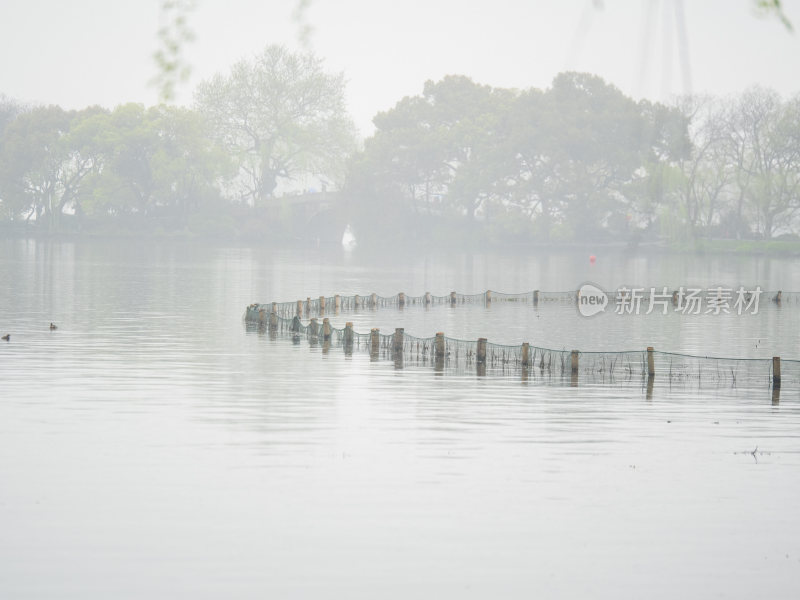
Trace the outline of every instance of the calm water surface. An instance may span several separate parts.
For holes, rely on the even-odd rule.
[[[515,598],[546,597],[643,598],[798,598],[800,588],[800,392],[787,389],[775,403],[769,390],[657,383],[650,399],[639,381],[613,385],[543,385],[539,381],[449,374],[418,366],[397,370],[393,364],[264,335],[243,326],[242,315],[246,304],[335,294],[568,290],[590,280],[603,286],[760,285],[766,289],[800,290],[800,273],[791,260],[601,255],[592,267],[583,253],[530,256],[435,254],[397,259],[326,249],[303,252],[161,243],[52,243],[1,240],[0,250],[0,333],[12,334],[0,353],[0,598]],[[567,308],[502,305],[361,313],[333,318],[356,323],[356,330],[405,328],[407,332],[426,336],[441,330],[454,337],[587,350],[646,348],[738,357],[800,357],[800,308],[765,306],[758,316],[603,316],[584,320]]]

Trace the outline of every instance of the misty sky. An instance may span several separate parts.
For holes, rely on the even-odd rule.
[[[426,79],[438,79],[447,74],[466,74],[477,82],[506,87],[547,87],[558,72],[569,69],[597,73],[629,94],[657,99],[683,90],[672,1],[664,11],[659,0],[539,0],[314,0],[305,16],[312,27],[311,48],[325,59],[328,69],[346,72],[351,113],[363,134],[371,133],[371,117],[407,95],[419,94]],[[59,104],[66,108],[81,108],[94,103],[110,107],[128,101],[156,104],[158,91],[147,83],[157,74],[152,59],[159,22],[159,1],[81,0],[13,0],[4,3],[0,25],[0,93],[28,102]],[[775,19],[755,18],[751,0],[684,0],[692,90],[726,95],[756,83],[775,89],[786,96],[800,91],[800,33],[791,34]],[[296,48],[298,26],[292,18],[295,0],[199,0],[190,22],[197,38],[184,52],[194,69],[192,79],[179,90],[178,103],[191,103],[193,85],[217,71],[225,71],[235,60],[255,54],[268,43],[283,43]],[[786,13],[800,31],[800,0],[784,0]],[[645,26],[647,4],[655,5],[650,33]],[[663,48],[671,48],[672,60],[663,60]]]

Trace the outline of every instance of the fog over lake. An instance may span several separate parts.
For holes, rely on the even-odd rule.
[[[543,289],[571,288],[571,271],[611,287],[619,281],[709,286],[718,282],[759,281],[766,287],[798,288],[792,260],[719,258],[699,262],[689,257],[600,255],[593,267],[582,251],[516,258],[489,253],[388,256],[329,249],[296,252],[177,243],[43,242],[2,241],[0,267],[5,326],[13,336],[0,346],[0,495],[2,590],[7,597],[305,597],[419,597],[640,596],[667,598],[679,593],[788,598],[798,593],[798,518],[791,506],[798,495],[798,389],[786,389],[775,404],[768,386],[752,389],[711,382],[674,384],[657,376],[650,399],[641,380],[571,387],[569,381],[437,372],[430,365],[397,369],[391,360],[370,361],[369,356],[268,335],[241,322],[246,304],[334,293],[449,292],[442,281],[461,291],[516,290],[533,280]],[[349,318],[359,331],[397,326],[420,336],[443,330],[459,338],[480,334],[509,344],[527,339],[543,345],[587,343],[597,348],[652,343],[665,349],[743,356],[772,356],[755,348],[755,331],[769,331],[767,346],[790,353],[797,343],[798,307],[764,305],[758,316],[614,316],[585,319],[571,306],[495,305],[490,307],[384,309],[330,318],[338,328]]]
[[[800,599],[800,161],[800,0],[631,0],[495,1],[147,0],[143,2],[12,0],[3,7],[0,36],[0,599],[281,598],[403,599],[644,598]]]

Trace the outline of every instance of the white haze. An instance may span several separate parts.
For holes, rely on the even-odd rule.
[[[401,97],[420,93],[424,81],[455,73],[468,75],[476,81],[502,87],[547,87],[558,72],[568,69],[596,73],[628,94],[660,100],[683,91],[676,29],[665,23],[662,8],[657,6],[650,40],[643,44],[646,1],[604,0],[521,1],[517,0],[407,0],[403,2],[375,0],[315,0],[304,16],[313,29],[310,48],[326,59],[328,69],[346,72],[351,113],[363,134],[370,134],[373,115],[394,105]],[[14,0],[4,5],[0,29],[0,92],[23,101],[79,108],[95,103],[110,107],[129,101],[153,104],[159,99],[156,89],[147,83],[157,74],[152,58],[159,24],[159,1],[151,0],[137,2],[101,0]],[[776,18],[756,18],[751,0],[695,0],[684,2],[693,91],[724,94],[737,92],[754,83],[773,88],[785,96],[800,92],[800,35],[789,33]],[[178,103],[190,103],[195,83],[274,42],[297,47],[298,26],[292,15],[297,2],[284,0],[199,0],[189,20],[197,40],[186,47],[185,57],[193,68],[192,78],[178,90]],[[800,28],[800,0],[784,0],[785,13]],[[671,47],[671,60],[663,60],[662,50]],[[664,30],[670,30],[666,45],[661,41]]]

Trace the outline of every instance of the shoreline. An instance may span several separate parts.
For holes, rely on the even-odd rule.
[[[522,241],[491,242],[483,240],[471,243],[462,240],[409,239],[396,242],[407,251],[409,241],[418,250],[478,251],[517,252],[524,251],[553,252],[587,251],[594,253],[601,251],[627,252],[632,254],[691,255],[719,255],[783,257],[800,256],[800,240],[763,240],[699,239],[692,243],[670,243],[661,241],[632,244],[627,242],[601,241],[566,242]],[[196,234],[188,232],[95,232],[87,233],[67,232],[53,233],[22,231],[4,231],[0,227],[0,237],[9,240],[32,240],[42,242],[69,242],[122,240],[129,241],[189,243],[203,243],[224,246],[247,247],[281,247],[296,248],[319,247],[332,248],[340,246],[337,242],[277,235],[268,232],[258,237],[251,235],[219,236]],[[367,250],[377,249],[386,245],[367,241],[357,246]]]

